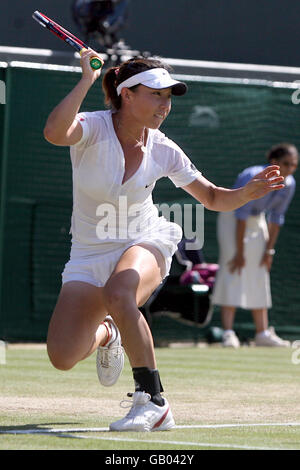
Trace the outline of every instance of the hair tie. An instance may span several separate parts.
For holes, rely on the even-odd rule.
[[[119,74],[119,70],[120,70],[118,66],[116,69],[115,67],[115,75],[117,76]]]

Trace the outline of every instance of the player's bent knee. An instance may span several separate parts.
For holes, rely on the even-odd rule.
[[[63,371],[67,371],[71,369],[75,366],[75,363],[73,361],[71,362],[64,360],[63,358],[57,357],[54,355],[49,354],[49,351],[48,354],[51,364],[57,369]]]
[[[66,371],[71,369],[75,366],[76,362],[71,358],[61,352],[56,348],[52,346],[48,342],[47,347],[47,351],[49,359],[51,363],[55,368],[59,370]]]
[[[108,284],[105,286],[103,291],[104,295],[104,301],[107,309],[109,313],[113,312],[121,315],[125,305],[132,303],[136,303],[134,297],[131,292],[124,288],[120,288],[118,289]]]

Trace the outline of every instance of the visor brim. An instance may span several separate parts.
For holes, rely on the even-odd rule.
[[[151,81],[153,82],[148,81],[140,84],[149,88],[156,89],[162,89],[171,88],[171,91],[174,96],[181,96],[185,94],[188,88],[186,84],[184,82],[180,82],[173,80],[171,81],[167,81],[163,82]]]
[[[188,88],[186,84],[182,82],[178,82],[178,83],[172,86],[172,94],[175,96],[181,96],[185,94],[187,92]]]

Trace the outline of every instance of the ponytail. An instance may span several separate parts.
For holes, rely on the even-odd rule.
[[[117,95],[116,87],[116,83],[117,73],[120,69],[117,67],[110,67],[106,72],[103,78],[102,85],[105,97],[105,105],[112,108],[116,110],[120,109],[121,105],[121,97]]]

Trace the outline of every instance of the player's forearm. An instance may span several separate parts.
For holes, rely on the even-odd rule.
[[[282,189],[284,186],[283,182],[284,178],[277,173],[279,173],[277,165],[272,165],[265,168],[253,178],[244,186],[237,189],[229,189],[216,186],[201,175],[196,178],[193,182],[188,185],[183,187],[183,189],[193,196],[197,200],[203,204],[207,209],[211,210],[224,212],[234,210],[244,205],[252,200],[260,198],[272,191]]]
[[[247,198],[244,193],[245,192],[244,188],[234,189],[229,189],[217,186],[212,183],[202,176],[199,177],[191,183],[183,188],[197,200],[203,204],[206,208],[210,210],[224,212],[234,210],[248,202]]]
[[[247,198],[245,194],[244,188],[234,189],[229,189],[220,187],[212,186],[210,192],[211,190],[211,196],[207,206],[207,208],[211,210],[223,212],[230,211],[234,210],[242,206],[248,202]]]
[[[73,123],[76,115],[79,111],[81,105],[91,85],[91,83],[87,80],[81,79],[71,92],[55,107],[48,117],[44,130],[44,135],[47,140],[53,141],[57,140],[66,135],[69,129]]]

